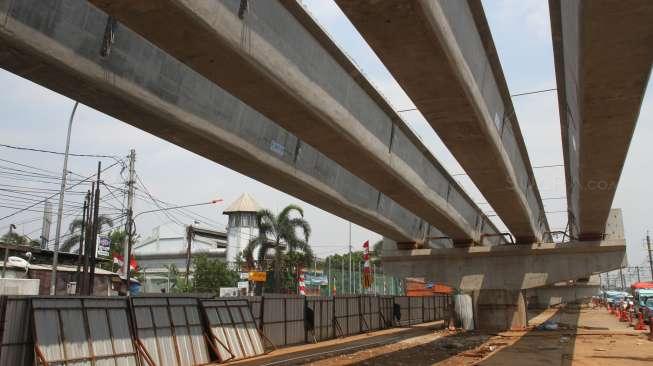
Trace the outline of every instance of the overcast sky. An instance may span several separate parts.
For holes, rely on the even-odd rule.
[[[347,222],[295,198],[87,107],[81,105],[74,122],[70,152],[126,156],[132,147],[137,153],[136,172],[154,197],[175,204],[196,203],[218,198],[225,199],[223,204],[193,209],[210,220],[200,219],[201,223],[223,229],[227,220],[221,211],[243,192],[249,192],[263,206],[276,211],[291,203],[302,205],[314,231],[310,242],[319,256],[346,251],[349,231]],[[511,94],[555,87],[555,80],[547,0],[487,0],[483,2]],[[68,118],[74,101],[0,69],[0,143],[58,151],[63,151]],[[646,259],[642,242],[647,230],[653,228],[649,218],[653,216],[650,202],[653,156],[646,145],[653,135],[653,98],[649,92],[645,98],[637,127],[613,205],[623,209],[630,265],[639,265]],[[303,0],[306,7],[397,110],[413,107],[412,103],[350,23],[331,0]],[[556,92],[514,98],[513,101],[533,166],[563,164]],[[500,228],[505,227],[470,180],[419,112],[407,112],[402,116],[434,154]],[[565,181],[563,167],[534,169],[552,230],[564,230],[566,223]],[[25,164],[54,172],[61,171],[62,156],[22,151],[0,147],[0,159]],[[146,237],[155,226],[164,225],[167,231],[182,233],[183,228],[171,220],[191,224],[191,218],[177,213],[170,217],[160,214],[141,215],[137,222],[138,232]],[[18,223],[18,231],[38,239],[41,213],[27,211],[0,221],[0,232],[6,232],[10,223]],[[28,186],[56,190],[57,182],[46,183],[18,180],[19,176],[0,173],[0,188],[15,188]],[[71,156],[69,170],[84,175],[91,175],[96,168],[98,159]],[[11,193],[0,197],[0,218],[28,204]],[[380,236],[353,224],[351,238],[356,250],[364,240],[377,240]],[[106,171],[104,180],[116,186],[124,183],[119,166]],[[63,226],[82,211],[75,212],[74,205],[83,195],[74,193],[66,196],[71,211]],[[154,207],[139,197],[134,205],[137,213]],[[119,208],[122,203],[105,192],[106,201]],[[106,213],[114,216],[119,223],[118,209],[107,206]],[[14,164],[0,161],[0,167],[8,167],[21,168]],[[112,158],[101,159],[104,167],[114,163]],[[138,193],[143,197],[147,194],[142,190]]]

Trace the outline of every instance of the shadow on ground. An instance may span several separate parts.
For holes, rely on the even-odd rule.
[[[515,359],[527,361],[522,365],[566,365],[565,356],[573,355],[574,335],[580,313],[574,309],[561,309],[547,319],[558,324],[561,329],[554,331],[537,330],[533,329],[525,332],[504,332],[498,333],[475,331],[447,335],[430,342],[416,345],[411,347],[404,347],[400,350],[380,354],[362,361],[347,363],[353,365],[431,365],[436,363],[462,365],[511,365]],[[409,344],[408,339],[404,344]]]

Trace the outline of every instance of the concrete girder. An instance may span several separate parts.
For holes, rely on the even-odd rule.
[[[623,267],[626,263],[625,240],[621,239],[612,240],[559,243],[544,243],[528,245],[505,245],[490,247],[451,248],[439,249],[393,250],[394,244],[386,239],[384,243],[382,258],[384,273],[402,278],[409,277],[423,277],[435,282],[447,284],[465,291],[480,290],[519,290],[545,286],[563,281],[574,280]]]
[[[563,149],[565,163],[570,231],[573,236],[583,240],[595,240],[602,237],[605,223],[608,216],[638,117],[653,62],[653,1],[625,0],[586,1],[580,0],[549,0]]]
[[[90,0],[96,5],[176,58],[311,145],[404,207],[438,228],[456,244],[480,243],[484,234],[497,234],[496,228],[431,154],[383,98],[344,54],[295,0],[274,0],[244,3],[236,0],[158,0]],[[501,240],[495,237],[490,242],[497,243]]]
[[[550,239],[549,228],[540,195],[504,76],[480,0],[459,1],[403,0],[384,1],[368,0],[335,0],[409,96],[516,238],[518,244]]]
[[[115,29],[116,41],[107,57],[101,57],[100,51],[108,16],[85,1],[0,0],[0,67],[187,149],[369,229],[400,241],[412,241],[423,238],[428,227],[422,220],[399,205],[313,148],[125,27]],[[442,235],[433,227],[433,235]]]

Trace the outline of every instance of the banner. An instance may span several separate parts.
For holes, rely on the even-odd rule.
[[[102,237],[98,236],[97,239],[96,254],[96,258],[101,257],[109,257],[110,255],[110,248],[111,242],[110,238],[106,237]]]
[[[305,282],[307,286],[319,286],[328,285],[328,277],[325,275],[316,275],[306,274],[305,277]]]
[[[249,280],[253,282],[266,282],[267,278],[267,272],[259,271],[251,271],[253,272],[249,272]]]
[[[363,275],[362,280],[362,284],[363,288],[371,288],[373,280],[370,265],[369,241],[367,241],[363,244],[364,252],[363,256],[364,262]]]

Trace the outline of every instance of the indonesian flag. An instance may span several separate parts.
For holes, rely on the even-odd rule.
[[[113,263],[118,265],[120,269],[119,268],[119,272],[122,272],[122,270],[124,263],[124,258],[123,256],[118,254],[119,253],[113,253],[112,258],[113,256]],[[133,256],[132,256],[130,260],[130,270],[136,270],[137,266],[137,262]]]
[[[362,284],[364,288],[371,288],[373,280],[371,271],[370,262],[369,241],[366,241],[363,245],[364,251],[363,256],[364,262],[363,273]]]

